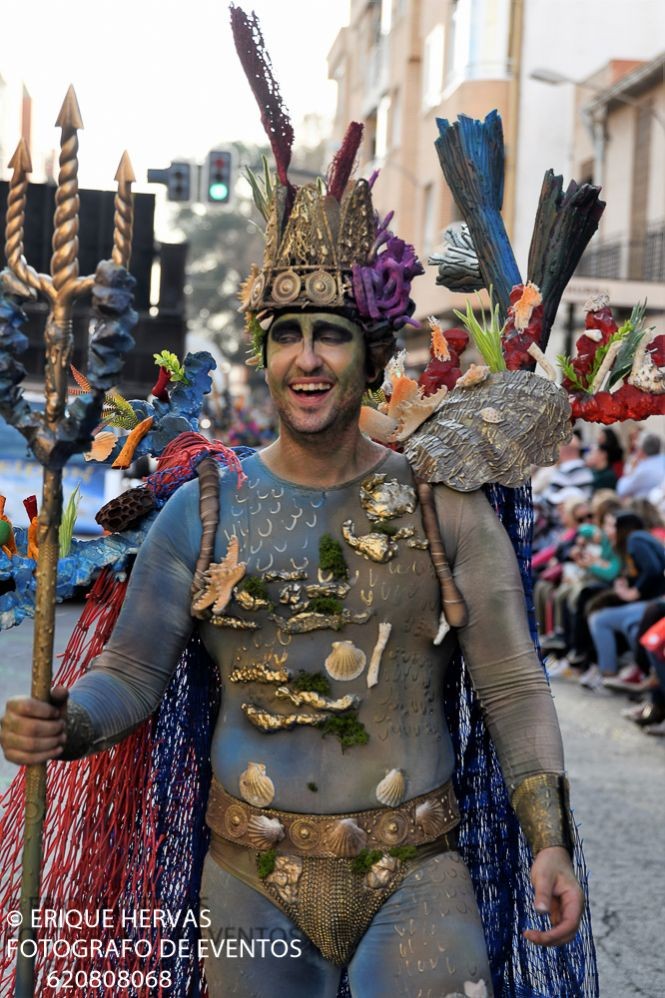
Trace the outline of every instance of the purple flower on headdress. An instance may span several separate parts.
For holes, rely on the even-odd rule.
[[[409,318],[414,308],[410,296],[411,282],[414,277],[425,273],[413,246],[392,235],[387,228],[388,217],[378,229],[375,250],[384,245],[382,252],[376,254],[372,263],[366,266],[354,265],[352,269],[353,294],[357,308],[362,318],[389,322],[394,329],[406,324],[418,325]]]

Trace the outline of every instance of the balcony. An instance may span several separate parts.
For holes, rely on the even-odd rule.
[[[576,276],[580,277],[642,282],[665,282],[665,222],[649,228],[642,239],[631,239],[627,237],[618,237],[601,241],[594,240],[584,254],[576,271]]]

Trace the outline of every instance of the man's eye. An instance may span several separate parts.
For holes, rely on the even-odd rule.
[[[318,340],[325,343],[335,344],[339,344],[346,341],[347,337],[343,332],[334,330],[328,330],[317,335]]]
[[[294,331],[284,330],[275,332],[272,337],[274,342],[280,344],[284,344],[297,342],[301,337],[300,333]]]

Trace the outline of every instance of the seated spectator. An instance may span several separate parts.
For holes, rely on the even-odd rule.
[[[623,715],[644,729],[649,734],[665,736],[665,658],[662,653],[665,649],[661,646],[660,650],[651,652],[642,647],[642,637],[658,622],[665,619],[665,601],[659,600],[647,605],[638,629],[637,636],[640,651],[643,652],[648,661],[654,681],[648,699],[636,706],[623,711]]]
[[[591,470],[593,478],[592,487],[594,493],[601,489],[614,489],[618,480],[611,461],[609,448],[601,442],[597,442],[589,451],[585,458],[585,463]]]
[[[637,514],[643,520],[645,529],[649,531],[655,538],[665,545],[665,524],[659,511],[654,504],[647,499],[642,498],[632,500],[626,508]]]
[[[639,438],[636,451],[630,466],[624,469],[624,473],[617,483],[616,491],[621,498],[647,498],[652,490],[661,486],[665,477],[665,455],[661,453],[661,440],[654,434],[643,433]]]
[[[596,689],[603,685],[603,680],[618,675],[617,637],[621,635],[634,648],[637,631],[647,602],[665,594],[665,547],[645,530],[642,519],[632,512],[621,512],[616,517],[613,547],[621,559],[623,575],[615,580],[612,594],[602,594],[590,601],[588,609],[588,623],[595,650],[596,664],[591,665],[580,679],[580,683],[590,689]]]
[[[602,447],[607,451],[610,467],[618,478],[623,474],[624,462],[624,451],[616,432],[612,428],[602,426],[598,432],[597,439],[597,445]]]
[[[570,550],[574,543],[579,526],[587,521],[590,514],[588,505],[581,491],[577,489],[566,489],[560,491],[557,496],[560,501],[556,507],[558,526],[551,543],[539,551],[532,561],[532,569],[536,578],[534,590],[534,600],[538,624],[541,635],[547,635],[552,631],[551,608],[551,600],[553,592],[562,580],[563,566],[568,559]]]
[[[571,441],[560,446],[558,460],[551,477],[548,486],[542,494],[550,503],[556,503],[562,501],[558,496],[563,488],[578,488],[587,499],[591,495],[593,484],[593,475],[591,469],[587,467],[581,455],[582,447],[582,439],[580,431],[575,429]]]

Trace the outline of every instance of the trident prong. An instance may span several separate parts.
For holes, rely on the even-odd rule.
[[[21,138],[8,165],[13,171],[9,184],[9,191],[5,230],[5,255],[8,265],[17,277],[30,288],[45,293],[45,284],[51,280],[47,275],[39,274],[27,264],[23,254],[23,245],[25,210],[28,181],[27,177],[32,171],[30,154],[25,140]]]
[[[114,229],[112,259],[114,263],[120,266],[128,267],[131,251],[133,224],[133,204],[131,192],[131,185],[136,179],[131,161],[128,152],[124,150],[115,177],[118,187],[114,203],[115,210],[114,217]]]

